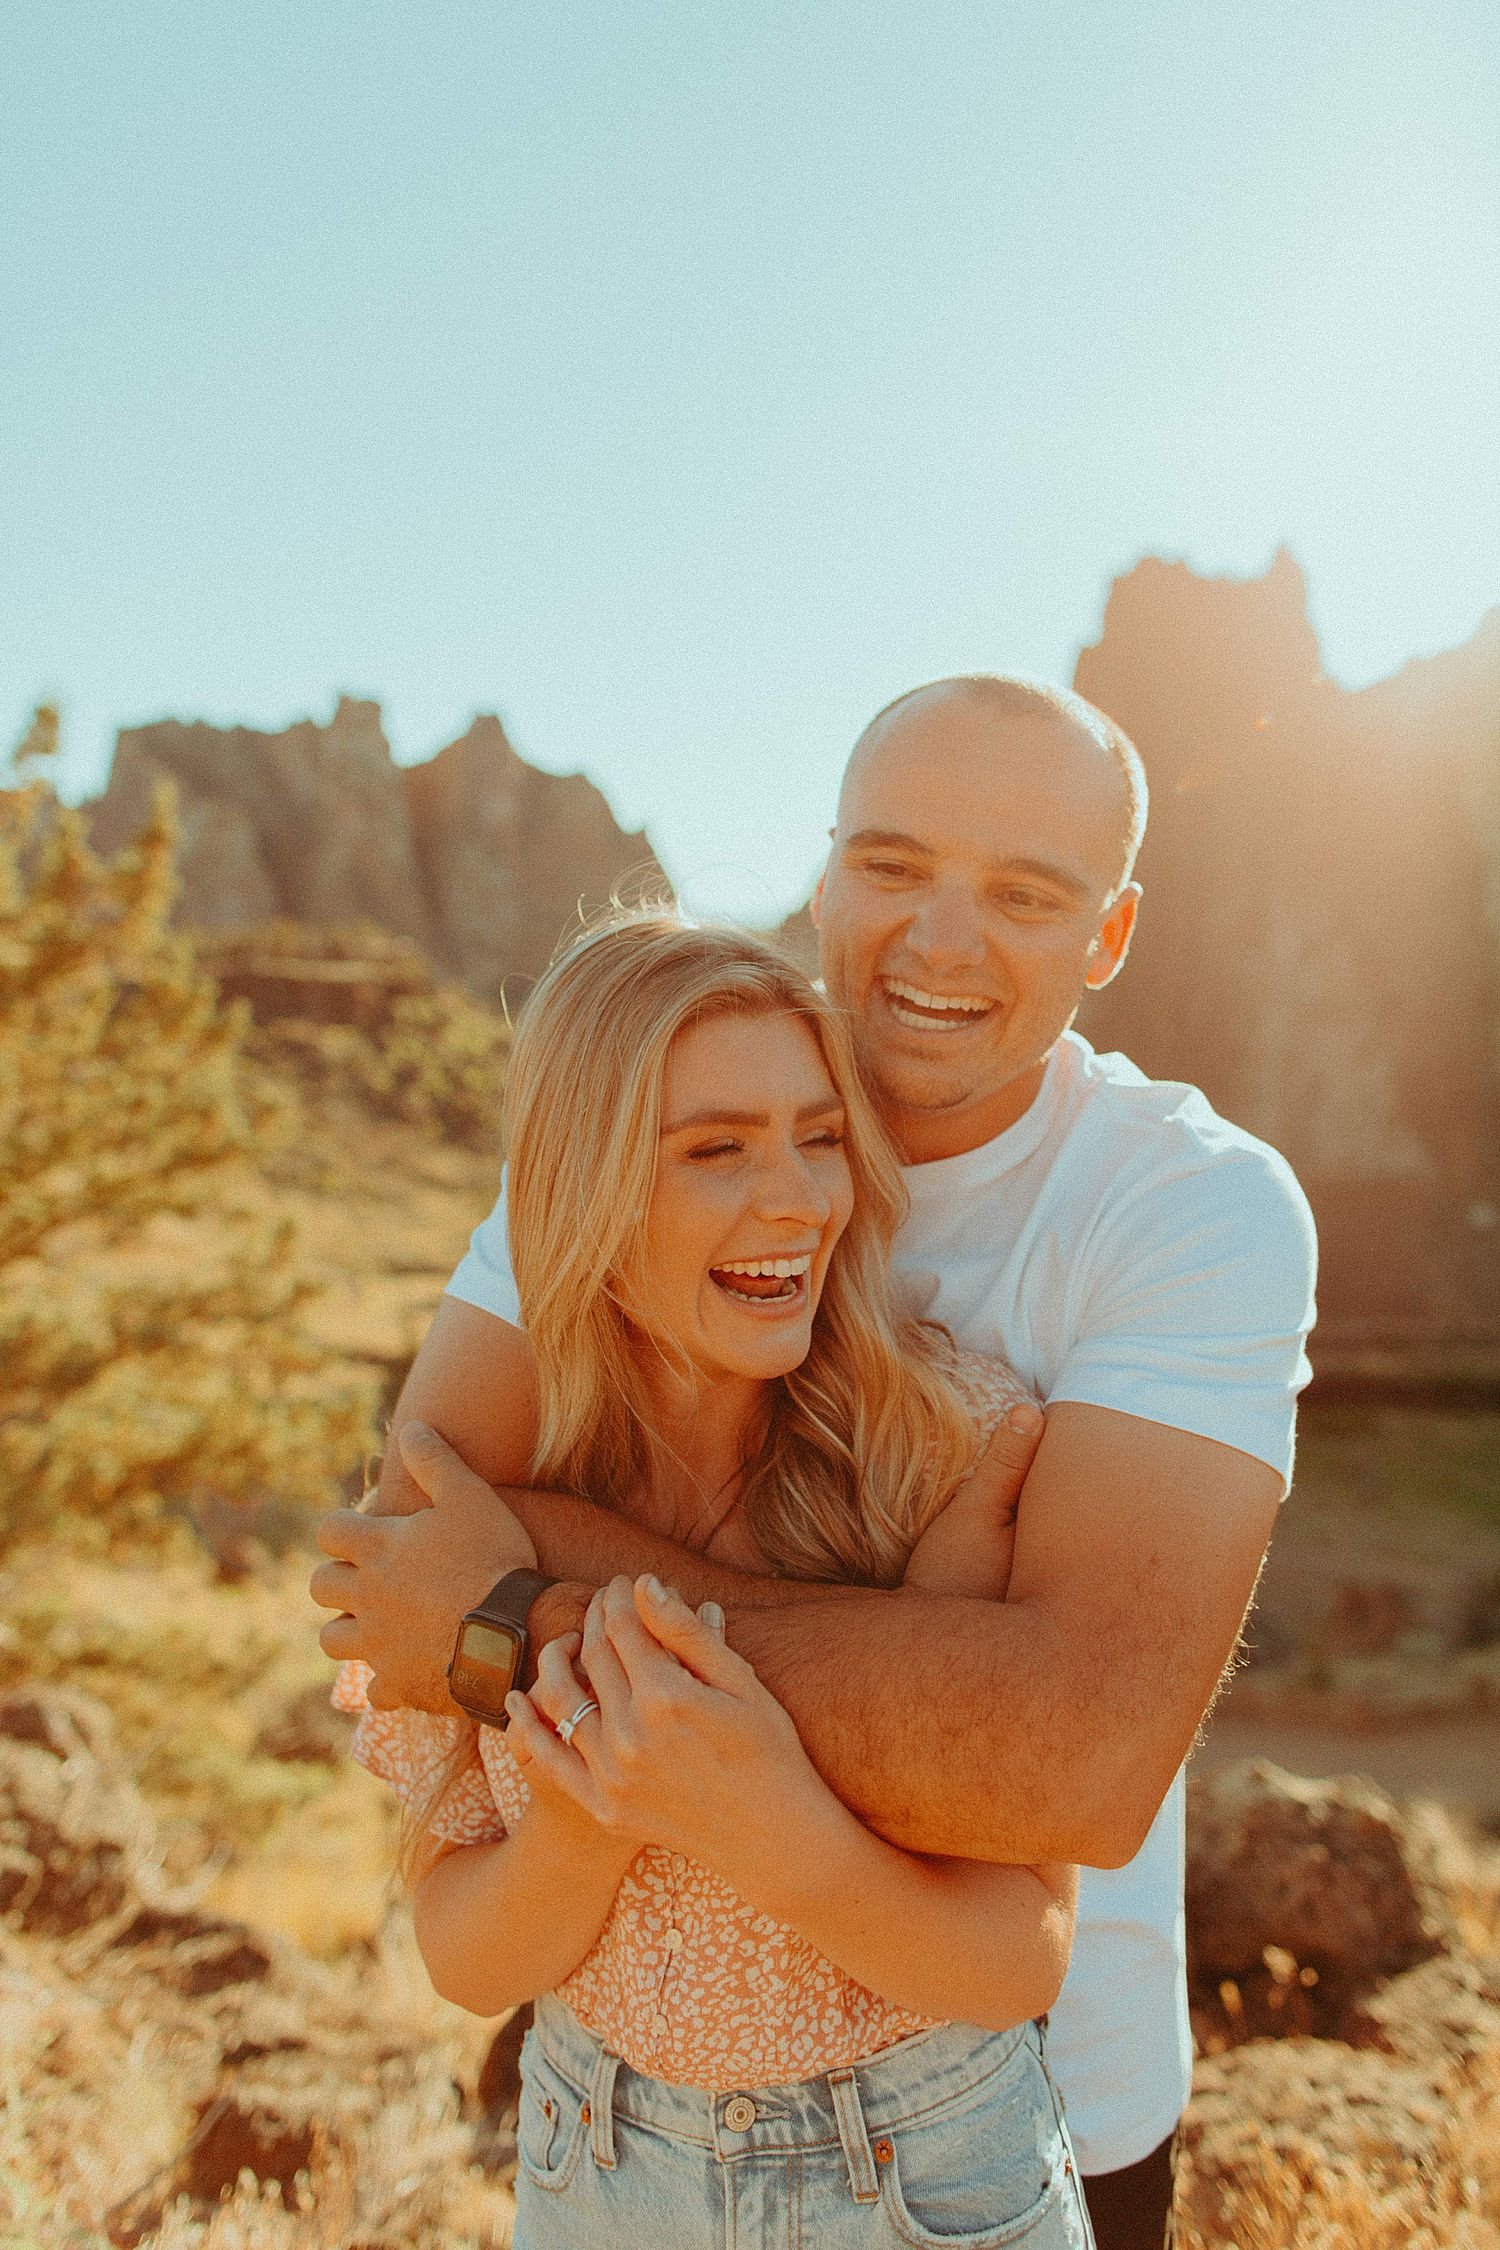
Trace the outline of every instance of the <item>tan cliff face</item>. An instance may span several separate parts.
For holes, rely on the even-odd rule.
[[[1470,643],[1358,692],[1323,675],[1301,570],[1283,550],[1264,577],[1247,583],[1198,578],[1183,565],[1146,560],[1113,585],[1100,641],[1079,656],[1075,686],[1128,729],[1146,761],[1152,792],[1150,828],[1137,871],[1146,893],[1129,969],[1086,1008],[1079,1025],[1097,1045],[1122,1049],[1151,1075],[1199,1084],[1223,1113],[1280,1147],[1300,1174],[1317,1211],[1324,1253],[1322,1302],[1331,1322],[1459,1334],[1500,1330],[1500,610],[1491,612]]]
[[[494,1003],[506,977],[525,981],[539,973],[578,914],[604,905],[614,888],[665,889],[665,879],[646,839],[620,830],[601,794],[583,776],[555,776],[531,767],[512,749],[497,718],[483,718],[427,764],[402,769],[393,761],[376,704],[342,697],[328,726],[305,720],[279,733],[167,721],[121,731],[109,787],[92,809],[91,838],[100,849],[116,850],[144,826],[157,781],[171,780],[178,792],[182,830],[178,919],[191,926],[224,930],[284,919],[326,928],[371,921],[424,947],[440,970]]]
[[[667,881],[644,834],[621,831],[601,793],[581,775],[556,777],[530,765],[513,750],[497,717],[479,717],[464,735],[423,764],[405,768],[400,775],[409,825],[433,921],[435,953],[474,990],[494,995],[505,976],[534,977],[544,968],[562,934],[576,925],[580,908],[593,913],[619,885],[627,895],[666,894]]]
[[[1259,581],[1201,579],[1184,565],[1147,559],[1113,585],[1099,642],[1081,653],[1074,682],[1133,735],[1150,771],[1153,814],[1139,869],[1147,896],[1127,973],[1084,1008],[1079,1025],[1100,1047],[1119,1047],[1151,1075],[1199,1084],[1223,1113],[1282,1148],[1305,1183],[1317,1214],[1323,1253],[1323,1333],[1500,1338],[1500,609],[1467,644],[1354,692],[1324,676],[1301,569],[1283,552]],[[421,946],[439,971],[488,1001],[522,992],[583,908],[666,884],[645,837],[623,833],[588,780],[540,773],[515,754],[498,719],[482,718],[426,765],[396,767],[375,704],[343,699],[326,727],[307,720],[278,734],[169,722],[122,731],[110,788],[93,809],[94,840],[114,849],[144,825],[155,780],[175,780],[182,808],[182,921],[224,931],[285,919],[324,928],[370,921]],[[803,916],[783,933],[801,958],[814,950]]]

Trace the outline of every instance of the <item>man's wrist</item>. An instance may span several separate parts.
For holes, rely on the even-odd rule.
[[[523,1685],[528,1688],[535,1682],[537,1659],[543,1644],[572,1632],[581,1633],[587,1608],[596,1589],[581,1581],[563,1580],[542,1589],[533,1602],[527,1616],[528,1650]]]

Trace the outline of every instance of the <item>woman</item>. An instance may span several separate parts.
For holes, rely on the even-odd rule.
[[[534,1690],[509,1698],[506,1734],[407,1713],[365,1714],[355,1753],[394,1784],[416,1816],[410,1858],[417,1939],[439,1992],[484,2015],[540,1994],[523,2058],[516,2243],[523,2248],[771,2242],[1084,2246],[1089,2227],[1035,2021],[1057,1996],[1071,1939],[1074,1871],[921,1859],[870,1834],[820,1780],[784,1711],[722,1640],[722,1622],[647,1579],[596,1595],[582,1634],[544,1649]],[[899,1312],[886,1259],[903,1200],[898,1170],[860,1087],[845,1026],[807,981],[757,940],[660,916],[622,918],[574,946],[537,986],[518,1027],[506,1087],[513,1261],[538,1382],[530,1481],[610,1497],[636,1519],[742,1566],[801,1580],[1004,1594],[1011,1538],[986,1474],[982,1443],[1017,1394],[1014,1379]],[[343,1701],[359,1704],[358,1667],[347,1667]]]

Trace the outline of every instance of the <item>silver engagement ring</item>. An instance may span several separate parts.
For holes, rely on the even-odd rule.
[[[591,1713],[598,1711],[600,1707],[597,1701],[591,1697],[584,1700],[570,1716],[556,1727],[557,1737],[566,1744],[570,1744],[575,1731],[584,1718]]]

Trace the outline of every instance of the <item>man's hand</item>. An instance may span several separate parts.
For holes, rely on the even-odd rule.
[[[322,1649],[336,1660],[359,1659],[373,1668],[368,1700],[375,1709],[409,1707],[450,1715],[457,1710],[447,1692],[446,1671],[459,1621],[511,1569],[536,1566],[536,1553],[530,1537],[495,1492],[429,1427],[409,1421],[399,1431],[400,1460],[427,1500],[412,1513],[369,1515],[347,1507],[326,1517],[316,1533],[319,1547],[331,1558],[314,1571],[309,1590],[318,1605],[340,1612],[319,1632]]]

